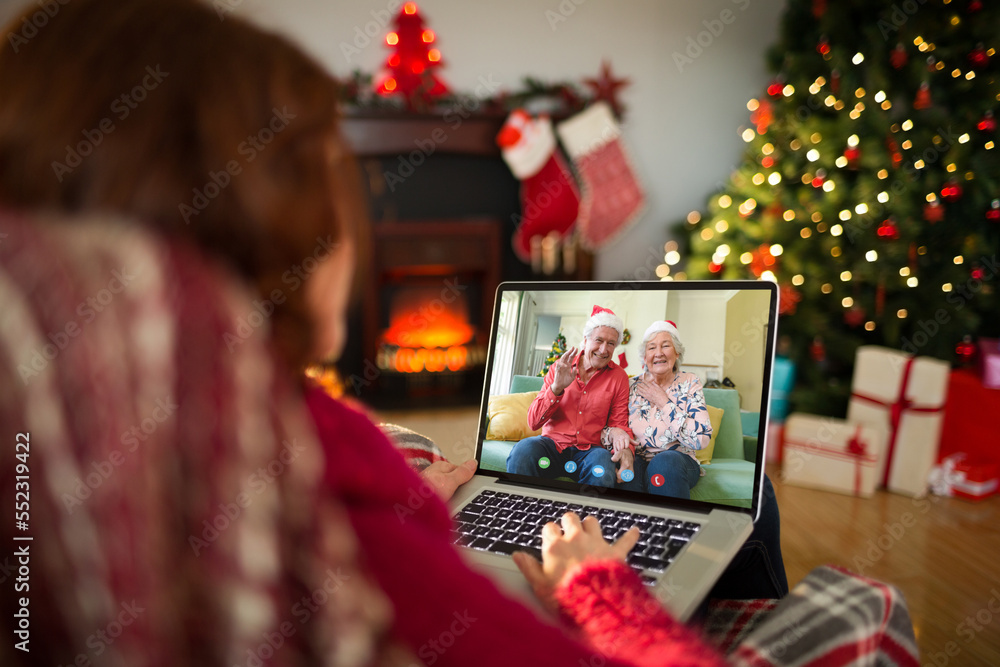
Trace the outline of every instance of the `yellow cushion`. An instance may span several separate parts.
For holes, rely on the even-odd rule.
[[[706,405],[712,429],[709,445],[705,449],[695,451],[695,456],[702,465],[710,465],[716,440],[723,415],[725,410],[710,405]]]
[[[493,396],[489,398],[488,409],[488,423],[486,439],[514,441],[541,434],[541,429],[534,431],[529,429],[527,421],[528,410],[538,391]]]

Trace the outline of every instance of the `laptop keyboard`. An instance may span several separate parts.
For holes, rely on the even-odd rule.
[[[640,540],[627,556],[627,563],[635,569],[648,585],[657,579],[647,573],[663,573],[700,528],[698,523],[578,504],[488,490],[483,490],[456,515],[456,544],[483,551],[508,555],[516,551],[526,551],[541,558],[541,527],[551,521],[559,522],[564,513],[571,511],[583,517],[589,515],[595,516],[601,525],[604,538],[610,541],[616,540],[634,525],[640,528]]]

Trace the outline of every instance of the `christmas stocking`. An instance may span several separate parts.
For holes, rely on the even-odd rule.
[[[576,222],[579,205],[579,194],[571,172],[558,150],[551,122],[547,117],[532,119],[523,110],[515,110],[506,121],[496,139],[505,160],[515,177],[521,181],[521,196],[522,214],[512,239],[514,249],[519,258],[526,262],[531,261],[531,238],[544,237],[554,232],[561,237],[565,236]]]
[[[596,102],[578,114],[560,124],[557,129],[561,141],[576,168],[581,181],[583,194],[578,221],[578,230],[582,244],[589,249],[596,250],[623,232],[640,216],[645,206],[644,194],[621,140],[621,130],[606,102]]]

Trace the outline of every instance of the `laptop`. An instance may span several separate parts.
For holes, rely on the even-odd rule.
[[[474,478],[458,490],[451,502],[456,528],[456,541],[469,563],[513,594],[533,603],[529,587],[509,555],[518,549],[540,555],[541,525],[570,511],[599,518],[605,538],[613,541],[632,525],[640,525],[641,539],[627,559],[655,596],[682,621],[692,616],[752,531],[761,507],[769,402],[778,310],[778,286],[768,281],[639,281],[635,282],[508,282],[498,286],[492,323],[476,453],[479,468]],[[612,360],[630,376],[643,374],[641,340],[648,326],[656,320],[672,320],[686,349],[681,368],[701,377],[707,405],[725,406],[724,411],[708,411],[719,421],[712,456],[689,499],[668,497],[649,492],[654,479],[638,480],[640,490],[590,486],[576,482],[571,463],[560,477],[507,473],[506,457],[521,436],[530,435],[528,424],[490,422],[490,402],[530,404],[531,392],[542,388],[542,371],[559,333],[565,336],[567,348],[580,347],[584,325],[595,305],[610,309],[622,319],[629,338],[615,350]],[[756,426],[757,447],[744,447],[743,430],[753,432]]]

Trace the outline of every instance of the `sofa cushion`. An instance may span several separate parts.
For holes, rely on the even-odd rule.
[[[537,391],[490,396],[488,404],[488,421],[486,439],[491,440],[501,440],[518,441],[524,438],[541,434],[541,429],[533,431],[529,427],[527,421],[528,409],[537,395]]]
[[[740,399],[738,391],[732,389],[714,388],[704,388],[704,395],[707,404],[725,410],[720,422],[719,431],[713,454],[713,458],[721,458],[744,459],[744,454],[742,431],[742,422],[740,414]]]
[[[701,450],[696,450],[695,455],[700,464],[708,466],[711,462],[723,415],[725,411],[710,405],[706,405],[707,410],[712,428],[712,434],[710,440],[709,445]]]

